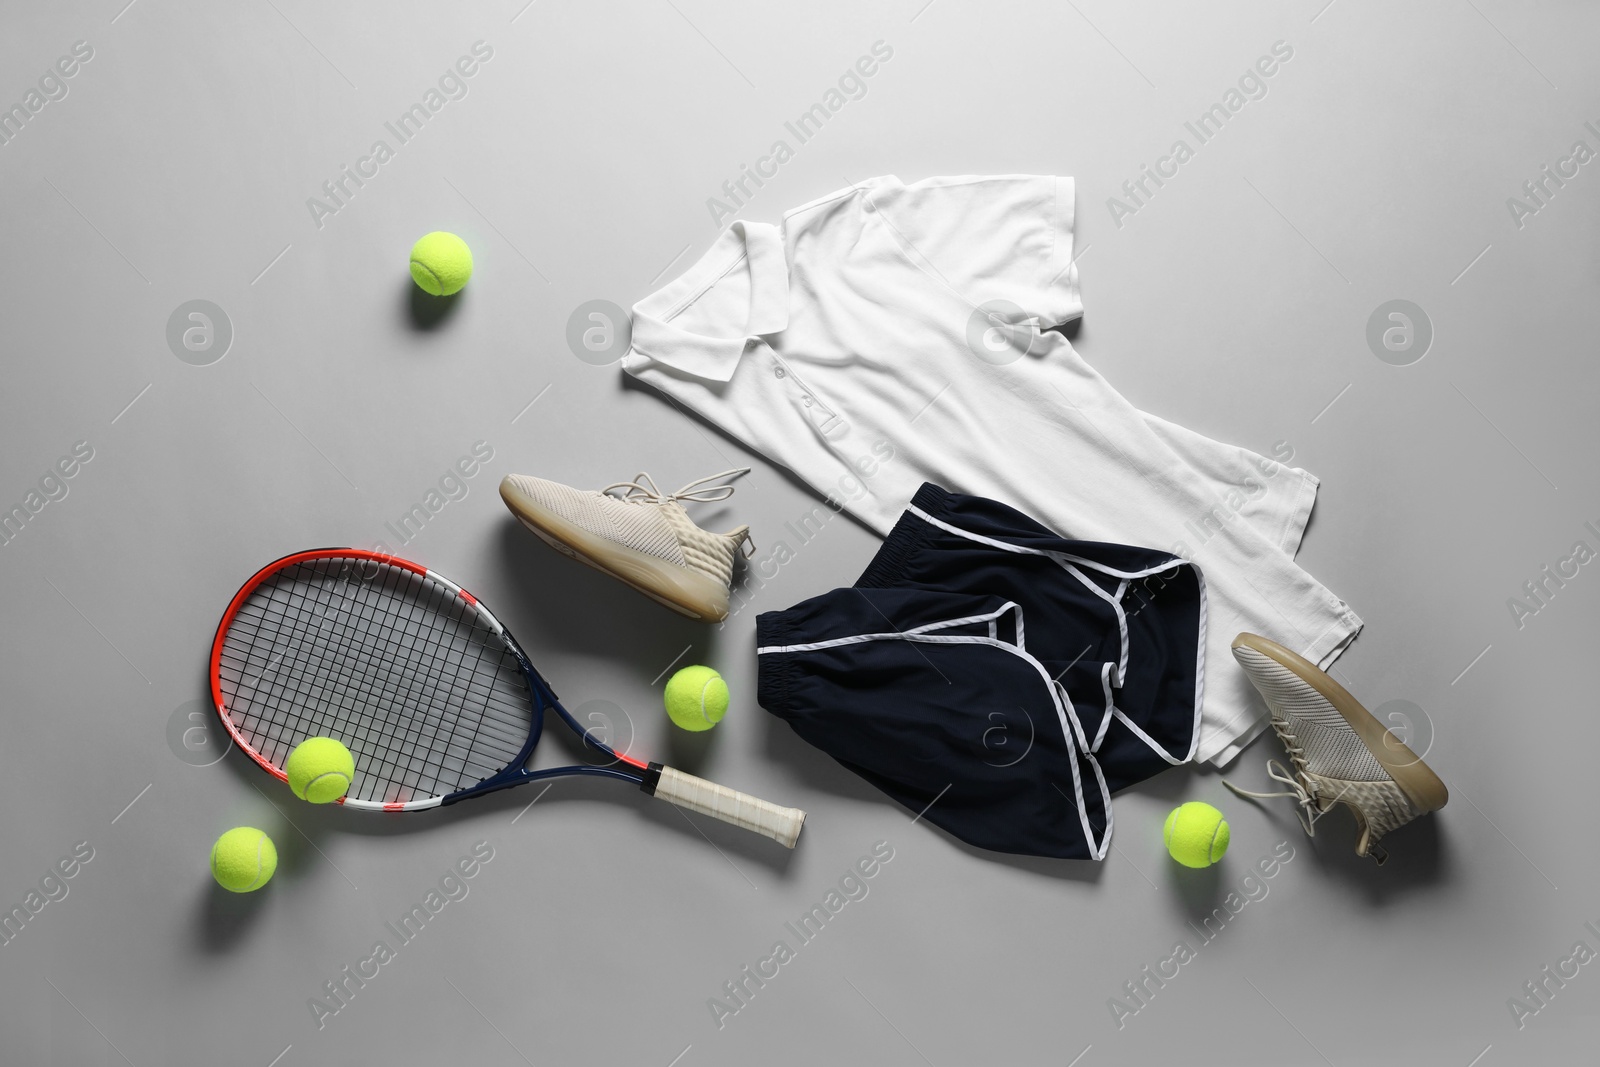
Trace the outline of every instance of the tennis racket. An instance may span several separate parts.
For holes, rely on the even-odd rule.
[[[618,778],[673,804],[756,832],[793,848],[806,812],[782,807],[613,749],[572,717],[508,631],[480,600],[432,570],[389,555],[353,549],[324,549],[291,554],[259,570],[234,596],[219,624],[211,652],[210,679],[217,711],[234,742],[261,767],[282,781],[289,752],[302,740],[315,736],[335,737],[351,750],[356,764],[352,786],[342,802],[346,807],[401,812],[428,809],[533,781],[571,775]],[[599,762],[535,770],[525,768],[541,736],[546,709],[552,709],[599,758]]]

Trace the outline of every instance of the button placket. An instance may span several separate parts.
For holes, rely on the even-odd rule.
[[[820,434],[826,438],[834,438],[847,431],[850,425],[795,373],[792,367],[773,349],[763,341],[756,339],[755,343],[759,344],[770,358],[772,376],[784,383],[784,390],[792,403],[796,403]]]

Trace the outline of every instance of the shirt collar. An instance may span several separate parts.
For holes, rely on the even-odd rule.
[[[788,325],[788,271],[781,233],[775,225],[736,221],[726,229],[710,249],[680,277],[636,304],[632,310],[631,346],[636,352],[694,376],[715,381],[729,381],[749,341],[782,332]],[[676,316],[743,261],[750,277],[750,303],[745,332],[730,336],[712,336],[685,330],[674,323]]]

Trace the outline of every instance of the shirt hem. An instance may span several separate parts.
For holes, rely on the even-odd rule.
[[[1267,726],[1269,717],[1264,712],[1242,724],[1225,727],[1209,737],[1202,737],[1195,759],[1222,768],[1234,760]],[[1323,669],[1331,665],[1359,634],[1364,625],[1363,620],[1352,610],[1345,608],[1334,621],[1312,641],[1302,655]]]
[[[1320,479],[1310,472],[1302,469],[1298,471],[1302,479],[1296,499],[1288,515],[1284,529],[1279,541],[1284,551],[1292,559],[1297,555],[1316,500],[1316,496],[1320,486]]]

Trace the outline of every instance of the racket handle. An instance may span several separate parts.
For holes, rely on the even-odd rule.
[[[653,792],[655,796],[682,808],[697,812],[760,834],[776,841],[788,848],[795,846],[806,816],[804,810],[779,806],[763,800],[667,767],[661,767]]]

